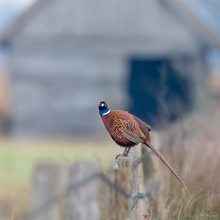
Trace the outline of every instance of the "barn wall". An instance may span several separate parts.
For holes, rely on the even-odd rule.
[[[13,97],[15,109],[15,126],[14,131],[18,134],[40,134],[57,134],[61,135],[82,134],[96,132],[96,128],[100,128],[100,122],[98,116],[97,106],[99,101],[103,99],[114,100],[113,106],[118,104],[125,105],[126,101],[126,89],[125,84],[126,80],[125,69],[125,64],[122,57],[118,56],[111,56],[111,54],[102,52],[94,54],[78,53],[73,51],[69,51],[69,47],[61,50],[54,45],[52,52],[47,48],[42,48],[42,50],[29,52],[21,52],[16,50],[14,54],[13,85]]]
[[[82,41],[41,41],[33,39],[24,43],[21,41],[15,41],[13,45],[13,97],[15,109],[15,117],[14,130],[16,135],[55,135],[53,134],[65,135],[95,133],[101,128],[97,110],[97,104],[102,98],[110,101],[111,107],[120,108],[128,108],[129,98],[127,88],[129,59],[133,56],[155,57],[159,56],[178,57],[179,51],[175,52],[168,47],[157,47],[146,42],[146,44],[136,43],[132,41],[122,43],[115,41],[105,41],[93,44],[89,41],[83,44]],[[190,53],[190,56],[196,56],[196,51],[190,50],[181,50],[181,53]]]

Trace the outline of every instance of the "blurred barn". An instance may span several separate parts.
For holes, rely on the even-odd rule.
[[[97,111],[97,104],[102,99],[106,99],[112,107],[128,109],[154,126],[159,128],[164,122],[176,120],[196,105],[203,86],[206,69],[206,54],[210,47],[220,47],[220,39],[211,29],[197,17],[190,8],[181,1],[169,0],[152,0],[144,1],[122,0],[91,0],[87,1],[77,0],[38,0],[7,29],[1,34],[0,42],[8,47],[12,61],[11,90],[14,110],[13,125],[13,135],[59,135],[90,134],[97,133],[100,127]]]

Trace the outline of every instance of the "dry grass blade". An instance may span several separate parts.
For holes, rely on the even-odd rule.
[[[161,141],[166,147],[162,149],[163,153],[180,174],[188,185],[192,193],[190,200],[185,193],[181,191],[178,184],[176,184],[175,180],[155,159],[156,166],[160,166],[156,169],[159,173],[158,176],[163,183],[159,192],[154,198],[155,200],[155,213],[159,213],[160,219],[166,220],[175,219],[183,220],[186,219],[220,219],[220,175],[218,175],[220,168],[220,141],[219,128],[220,124],[219,115],[212,115],[212,118],[207,115],[199,115],[197,114],[175,125],[170,131],[166,131],[166,133],[162,134],[162,139]]]

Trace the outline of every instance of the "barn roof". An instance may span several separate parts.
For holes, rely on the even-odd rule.
[[[7,26],[0,34],[0,42],[10,41],[18,32],[20,32],[30,18],[40,11],[42,8],[48,6],[46,5],[53,1],[49,0],[36,0],[33,4],[20,15],[19,15],[17,19]]]
[[[201,18],[201,16],[192,9],[186,2],[173,0],[157,0],[163,6],[165,10],[167,10],[180,22],[192,32],[192,34],[198,37],[205,43],[211,46],[220,48],[220,34],[213,30],[213,28]],[[10,25],[0,34],[0,42],[10,42],[25,26],[29,20],[45,7],[49,6],[55,0],[37,0],[31,7],[22,14]]]
[[[159,0],[170,10],[171,10],[173,14],[184,22],[196,35],[200,35],[203,39],[206,42],[212,46],[219,48],[220,48],[220,33],[217,32],[215,28],[211,27],[210,23],[206,22],[206,21],[197,10],[197,4],[196,7],[192,7],[190,1],[189,1],[188,5],[186,0],[186,2],[182,1],[170,0]],[[206,10],[207,13],[211,13],[208,7]],[[218,2],[218,8],[220,8],[220,4]]]

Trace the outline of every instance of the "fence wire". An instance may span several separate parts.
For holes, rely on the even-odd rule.
[[[117,192],[124,196],[127,199],[131,201],[131,210],[135,208],[139,200],[143,199],[150,196],[153,193],[158,189],[160,184],[158,180],[154,183],[153,183],[149,190],[143,193],[139,192],[136,195],[132,196],[131,193],[126,191],[116,184],[105,175],[104,173],[100,172],[94,172],[94,173],[75,183],[71,184],[62,192],[58,193],[50,198],[41,205],[36,209],[26,214],[24,219],[27,220],[33,220],[38,217],[62,199],[69,196],[72,193],[77,190],[85,186],[98,179],[100,180],[109,187],[113,189]],[[145,158],[151,154],[148,152],[144,154],[143,155],[143,156],[139,158],[135,161],[134,162],[131,169],[135,169],[143,160]]]

